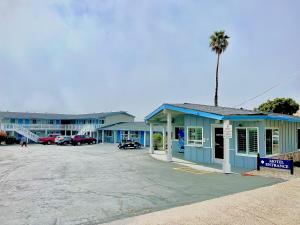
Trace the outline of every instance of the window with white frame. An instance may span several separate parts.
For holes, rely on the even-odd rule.
[[[258,151],[258,128],[237,128],[236,132],[237,148],[237,153],[246,154],[256,154]]]
[[[187,127],[187,134],[188,132],[187,139],[187,144],[190,145],[199,146],[203,146],[203,128],[201,127]]]
[[[267,155],[271,155],[278,154],[279,152],[279,129],[277,128],[267,128],[266,131],[266,153]]]
[[[184,127],[182,126],[175,126],[174,128],[174,132],[172,136],[173,136],[173,139],[178,140],[179,138],[179,132],[184,130]]]

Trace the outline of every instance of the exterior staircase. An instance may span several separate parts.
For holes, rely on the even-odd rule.
[[[29,130],[21,126],[15,124],[13,127],[13,130],[23,136],[35,142],[38,142],[39,136],[35,134]]]

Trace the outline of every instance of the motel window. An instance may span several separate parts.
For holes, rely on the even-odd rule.
[[[122,131],[122,140],[129,140],[129,136],[128,131]]]
[[[187,139],[187,143],[188,145],[199,146],[203,146],[203,128],[201,127],[187,127],[187,133],[188,131]]]
[[[112,131],[111,130],[107,130],[106,133],[106,134],[108,137],[112,137]]]
[[[236,136],[237,140],[237,152],[243,154],[256,154],[258,151],[258,129],[256,128],[237,128]]]
[[[131,140],[137,141],[139,139],[139,135],[138,131],[132,131],[131,130],[130,135]]]
[[[49,123],[52,124],[55,122],[52,120],[50,120]]]
[[[32,121],[33,124],[36,124],[37,122],[36,118],[35,120],[34,118]]]
[[[279,152],[279,130],[280,129],[276,128],[268,129],[266,129],[266,153],[267,155],[271,155],[278,154]]]
[[[14,124],[15,123],[15,119],[10,119],[10,122]]]
[[[179,138],[179,135],[180,131],[184,131],[184,127],[178,126],[179,127],[174,127],[174,134],[173,138],[176,140],[180,139]]]

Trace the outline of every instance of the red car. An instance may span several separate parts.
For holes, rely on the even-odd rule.
[[[46,145],[45,144],[51,145],[49,144],[54,144],[55,142],[55,138],[61,134],[50,134],[46,137],[41,137],[38,139],[38,143]]]
[[[73,145],[76,146],[74,145],[89,144],[96,144],[97,142],[98,141],[94,138],[83,135],[76,135],[74,136],[73,136],[71,141],[72,145]]]

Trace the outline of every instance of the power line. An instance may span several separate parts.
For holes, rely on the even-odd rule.
[[[262,92],[257,95],[246,100],[241,103],[234,106],[233,107],[235,108],[243,105],[263,95],[275,88],[285,83],[286,83],[292,79],[297,78],[297,74],[298,76],[300,72],[300,69],[299,71],[292,73],[292,75],[284,81],[282,82],[280,82],[274,85]]]

